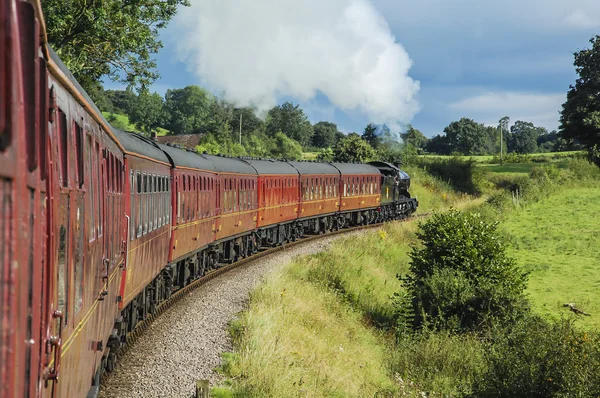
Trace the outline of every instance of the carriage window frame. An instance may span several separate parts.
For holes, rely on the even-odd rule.
[[[136,185],[136,181],[135,174],[134,170],[130,170],[130,178],[131,182],[130,191],[130,214],[131,214],[129,222],[129,229],[130,239],[132,242],[135,238],[137,227],[135,213],[135,193],[137,188]]]
[[[141,199],[140,207],[142,211],[142,237],[148,233],[148,227],[147,200],[148,202],[147,186],[148,180],[146,172],[142,172],[142,188]]]
[[[85,162],[84,158],[83,137],[83,128],[78,124],[76,120],[73,120],[73,125],[74,127],[73,132],[75,136],[76,166],[78,186],[81,190],[84,185],[84,166]]]
[[[104,203],[102,196],[101,198],[102,186],[105,182],[100,180],[102,176],[102,171],[101,150],[99,142],[95,140],[95,151],[94,149],[95,162],[97,166],[97,176],[96,195],[98,207],[97,228],[97,237],[99,238],[103,236],[103,223],[104,219],[103,208]]]
[[[87,186],[87,200],[88,210],[90,214],[88,222],[88,231],[89,235],[88,239],[91,243],[91,241],[95,240],[95,206],[94,183],[93,168],[94,170],[93,155],[93,136],[88,132],[84,135],[86,136],[85,143],[85,151],[84,155],[87,161],[87,172],[89,180],[89,186]]]
[[[137,186],[136,192],[137,216],[136,235],[139,239],[143,234],[143,228],[142,205],[142,199],[143,195],[142,191],[143,185],[143,177],[141,171],[137,170],[136,173],[136,178]]]
[[[58,110],[58,118],[59,140],[59,156],[60,158],[58,163],[60,170],[59,174],[60,186],[63,188],[69,188],[69,160],[68,151],[69,147],[68,130],[68,125],[66,113],[60,108]]]

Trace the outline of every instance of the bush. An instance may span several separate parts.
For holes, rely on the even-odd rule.
[[[417,236],[422,242],[423,247],[413,247],[411,252],[410,275],[402,279],[411,299],[413,322],[415,328],[431,327],[435,329],[465,330],[477,330],[493,319],[503,322],[516,318],[528,308],[523,294],[528,276],[518,268],[514,260],[507,255],[507,249],[497,230],[498,222],[487,222],[480,214],[468,214],[452,210],[446,213],[434,214],[429,220],[421,224]],[[398,306],[404,305],[400,299]]]
[[[435,158],[422,158],[412,158],[413,163],[422,168],[435,177],[447,182],[456,190],[463,193],[478,195],[482,193],[483,187],[486,183],[485,172],[482,168],[477,168],[475,160],[471,159],[466,160],[459,157],[454,157],[449,159]]]
[[[474,383],[474,397],[585,397],[598,396],[600,389],[600,335],[581,331],[574,327],[571,321],[565,320],[550,322],[536,316],[531,316],[509,327],[497,328],[491,331],[490,336],[486,344],[486,359],[487,365],[485,374]]]
[[[420,390],[428,392],[433,396],[462,396],[472,392],[471,387],[475,381],[481,378],[486,370],[484,350],[484,345],[477,336],[470,334],[456,335],[446,331],[436,332],[425,330],[416,334],[403,336],[396,346],[391,357],[391,367],[393,372],[400,375],[403,380],[409,380],[415,383]]]

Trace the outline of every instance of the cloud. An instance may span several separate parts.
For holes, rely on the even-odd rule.
[[[577,28],[585,28],[583,29],[595,28],[600,25],[600,20],[593,18],[588,14],[579,9],[577,9],[569,14],[564,18],[563,23],[567,26]]]
[[[395,39],[384,19],[368,0],[304,0],[300,1],[262,0],[193,0],[190,8],[182,9],[172,24],[172,34],[177,40],[177,53],[196,77],[215,91],[222,92],[227,99],[239,105],[254,105],[263,111],[275,105],[280,97],[292,97],[302,102],[309,101],[321,93],[338,109],[366,113],[372,122],[394,124],[408,122],[420,110],[415,98],[420,84],[407,75],[413,63],[406,51]]]
[[[459,112],[464,116],[473,118],[488,125],[497,125],[499,119],[505,116],[509,116],[512,122],[519,120],[528,121],[551,130],[558,127],[559,111],[566,98],[565,94],[559,93],[544,94],[521,92],[487,92],[472,96],[449,104],[448,108],[455,112]]]

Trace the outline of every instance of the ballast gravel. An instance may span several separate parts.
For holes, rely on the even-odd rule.
[[[355,231],[347,234],[333,236],[309,242],[269,255],[226,273],[207,282],[184,298],[157,318],[121,360],[114,372],[100,390],[99,398],[166,397],[194,397],[196,380],[208,378],[211,386],[219,382],[221,377],[213,370],[221,364],[221,353],[233,350],[227,328],[230,320],[245,307],[249,293],[264,277],[268,273],[290,262],[295,256],[312,254],[322,251],[333,241],[340,238],[363,233],[366,231]]]

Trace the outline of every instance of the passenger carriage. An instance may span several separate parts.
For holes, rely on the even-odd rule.
[[[341,176],[339,188],[340,192],[340,211],[344,216],[342,219],[344,223],[349,222],[353,224],[362,224],[374,222],[377,218],[378,208],[380,204],[380,173],[377,168],[369,164],[347,163],[337,163],[335,162],[330,164],[340,171]]]

